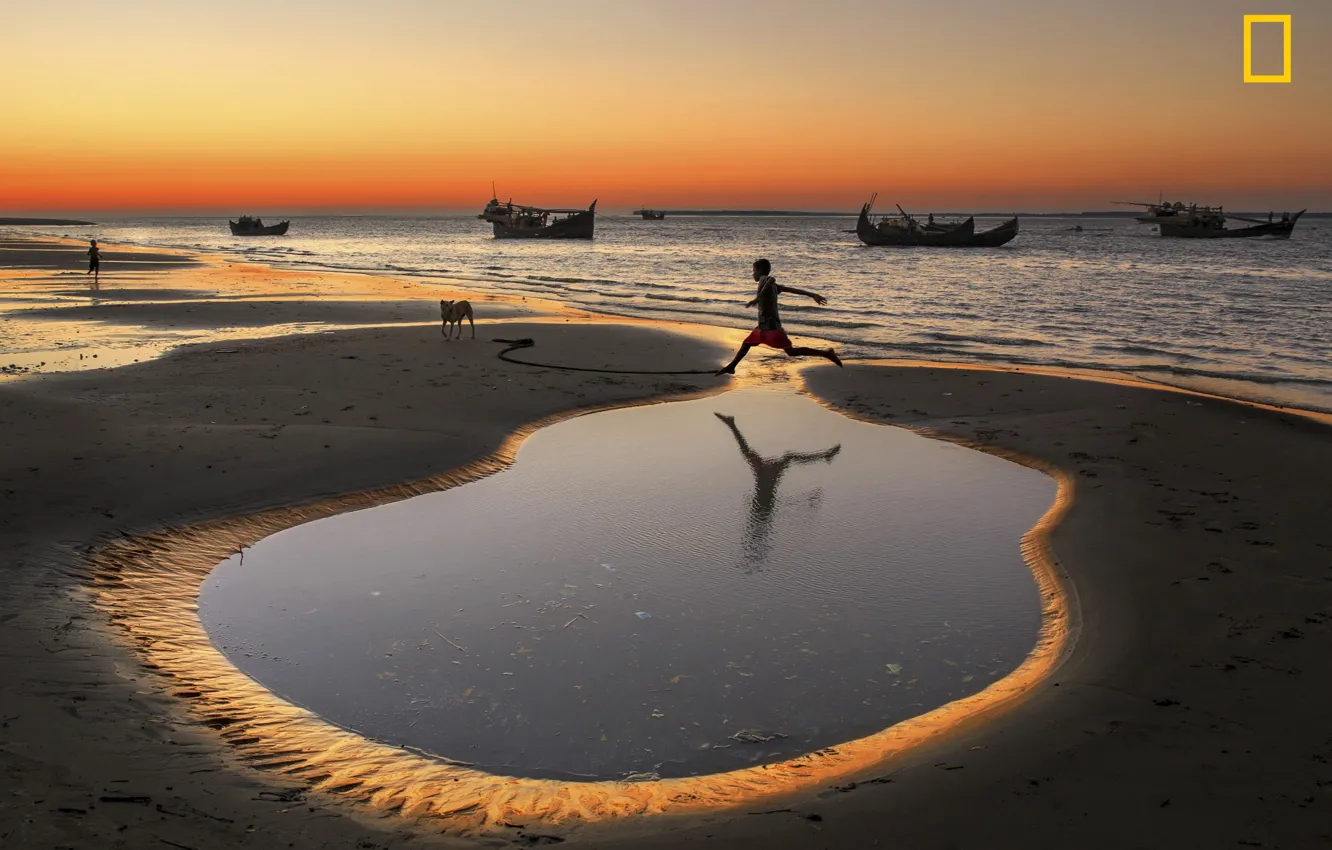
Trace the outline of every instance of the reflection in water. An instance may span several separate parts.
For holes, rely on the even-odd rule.
[[[757,572],[767,560],[769,552],[768,538],[775,515],[778,487],[785,470],[792,464],[809,464],[822,460],[830,464],[841,450],[841,443],[821,452],[787,452],[777,459],[764,458],[753,450],[736,424],[733,416],[714,413],[731,431],[753,473],[755,489],[751,498],[745,538],[745,572]]]
[[[714,398],[593,414],[542,429],[525,441],[513,468],[460,487],[296,526],[268,537],[213,570],[199,591],[199,615],[214,642],[239,668],[283,697],[345,727],[388,743],[459,759],[504,775],[585,780],[698,775],[776,761],[846,742],[982,689],[1014,669],[1032,648],[1040,623],[1040,598],[1017,544],[1054,497],[1054,483],[1033,470],[904,431],[850,420],[794,393],[739,389],[726,394],[721,418]],[[815,492],[823,503],[810,522],[792,523]]]

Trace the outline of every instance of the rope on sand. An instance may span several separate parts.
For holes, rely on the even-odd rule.
[[[694,370],[632,370],[601,368],[579,367],[542,363],[517,359],[508,355],[512,351],[535,346],[535,340],[531,338],[511,339],[496,339],[492,342],[508,344],[497,356],[507,362],[529,366],[570,371],[621,374],[650,375],[715,375],[716,369]]]

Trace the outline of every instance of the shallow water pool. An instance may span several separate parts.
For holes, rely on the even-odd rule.
[[[591,414],[544,428],[525,441],[512,468],[462,487],[316,521],[280,532],[219,565],[201,587],[200,616],[213,642],[240,669],[281,696],[359,734],[509,775],[577,779],[699,775],[770,762],[855,739],[980,690],[1013,670],[1033,648],[1041,624],[1038,591],[1018,543],[1055,499],[1056,483],[1034,470],[905,430],[853,421],[788,390],[744,389],[711,398]]]

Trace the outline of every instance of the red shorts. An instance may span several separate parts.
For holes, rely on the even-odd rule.
[[[743,345],[764,345],[783,350],[793,346],[784,330],[780,328],[769,330],[764,330],[756,328],[744,340]]]

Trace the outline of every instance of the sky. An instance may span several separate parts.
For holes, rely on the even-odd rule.
[[[524,4],[452,0],[229,0],[225,3],[81,0],[47,3],[0,1],[0,214],[478,210],[492,195],[548,206],[703,208],[857,209],[872,191],[910,208],[1036,212],[1111,208],[1110,201],[1172,198],[1233,208],[1332,210],[1332,0],[575,0]],[[1292,14],[1292,83],[1243,83],[1243,14]],[[1255,71],[1275,72],[1277,24],[1256,32]]]

